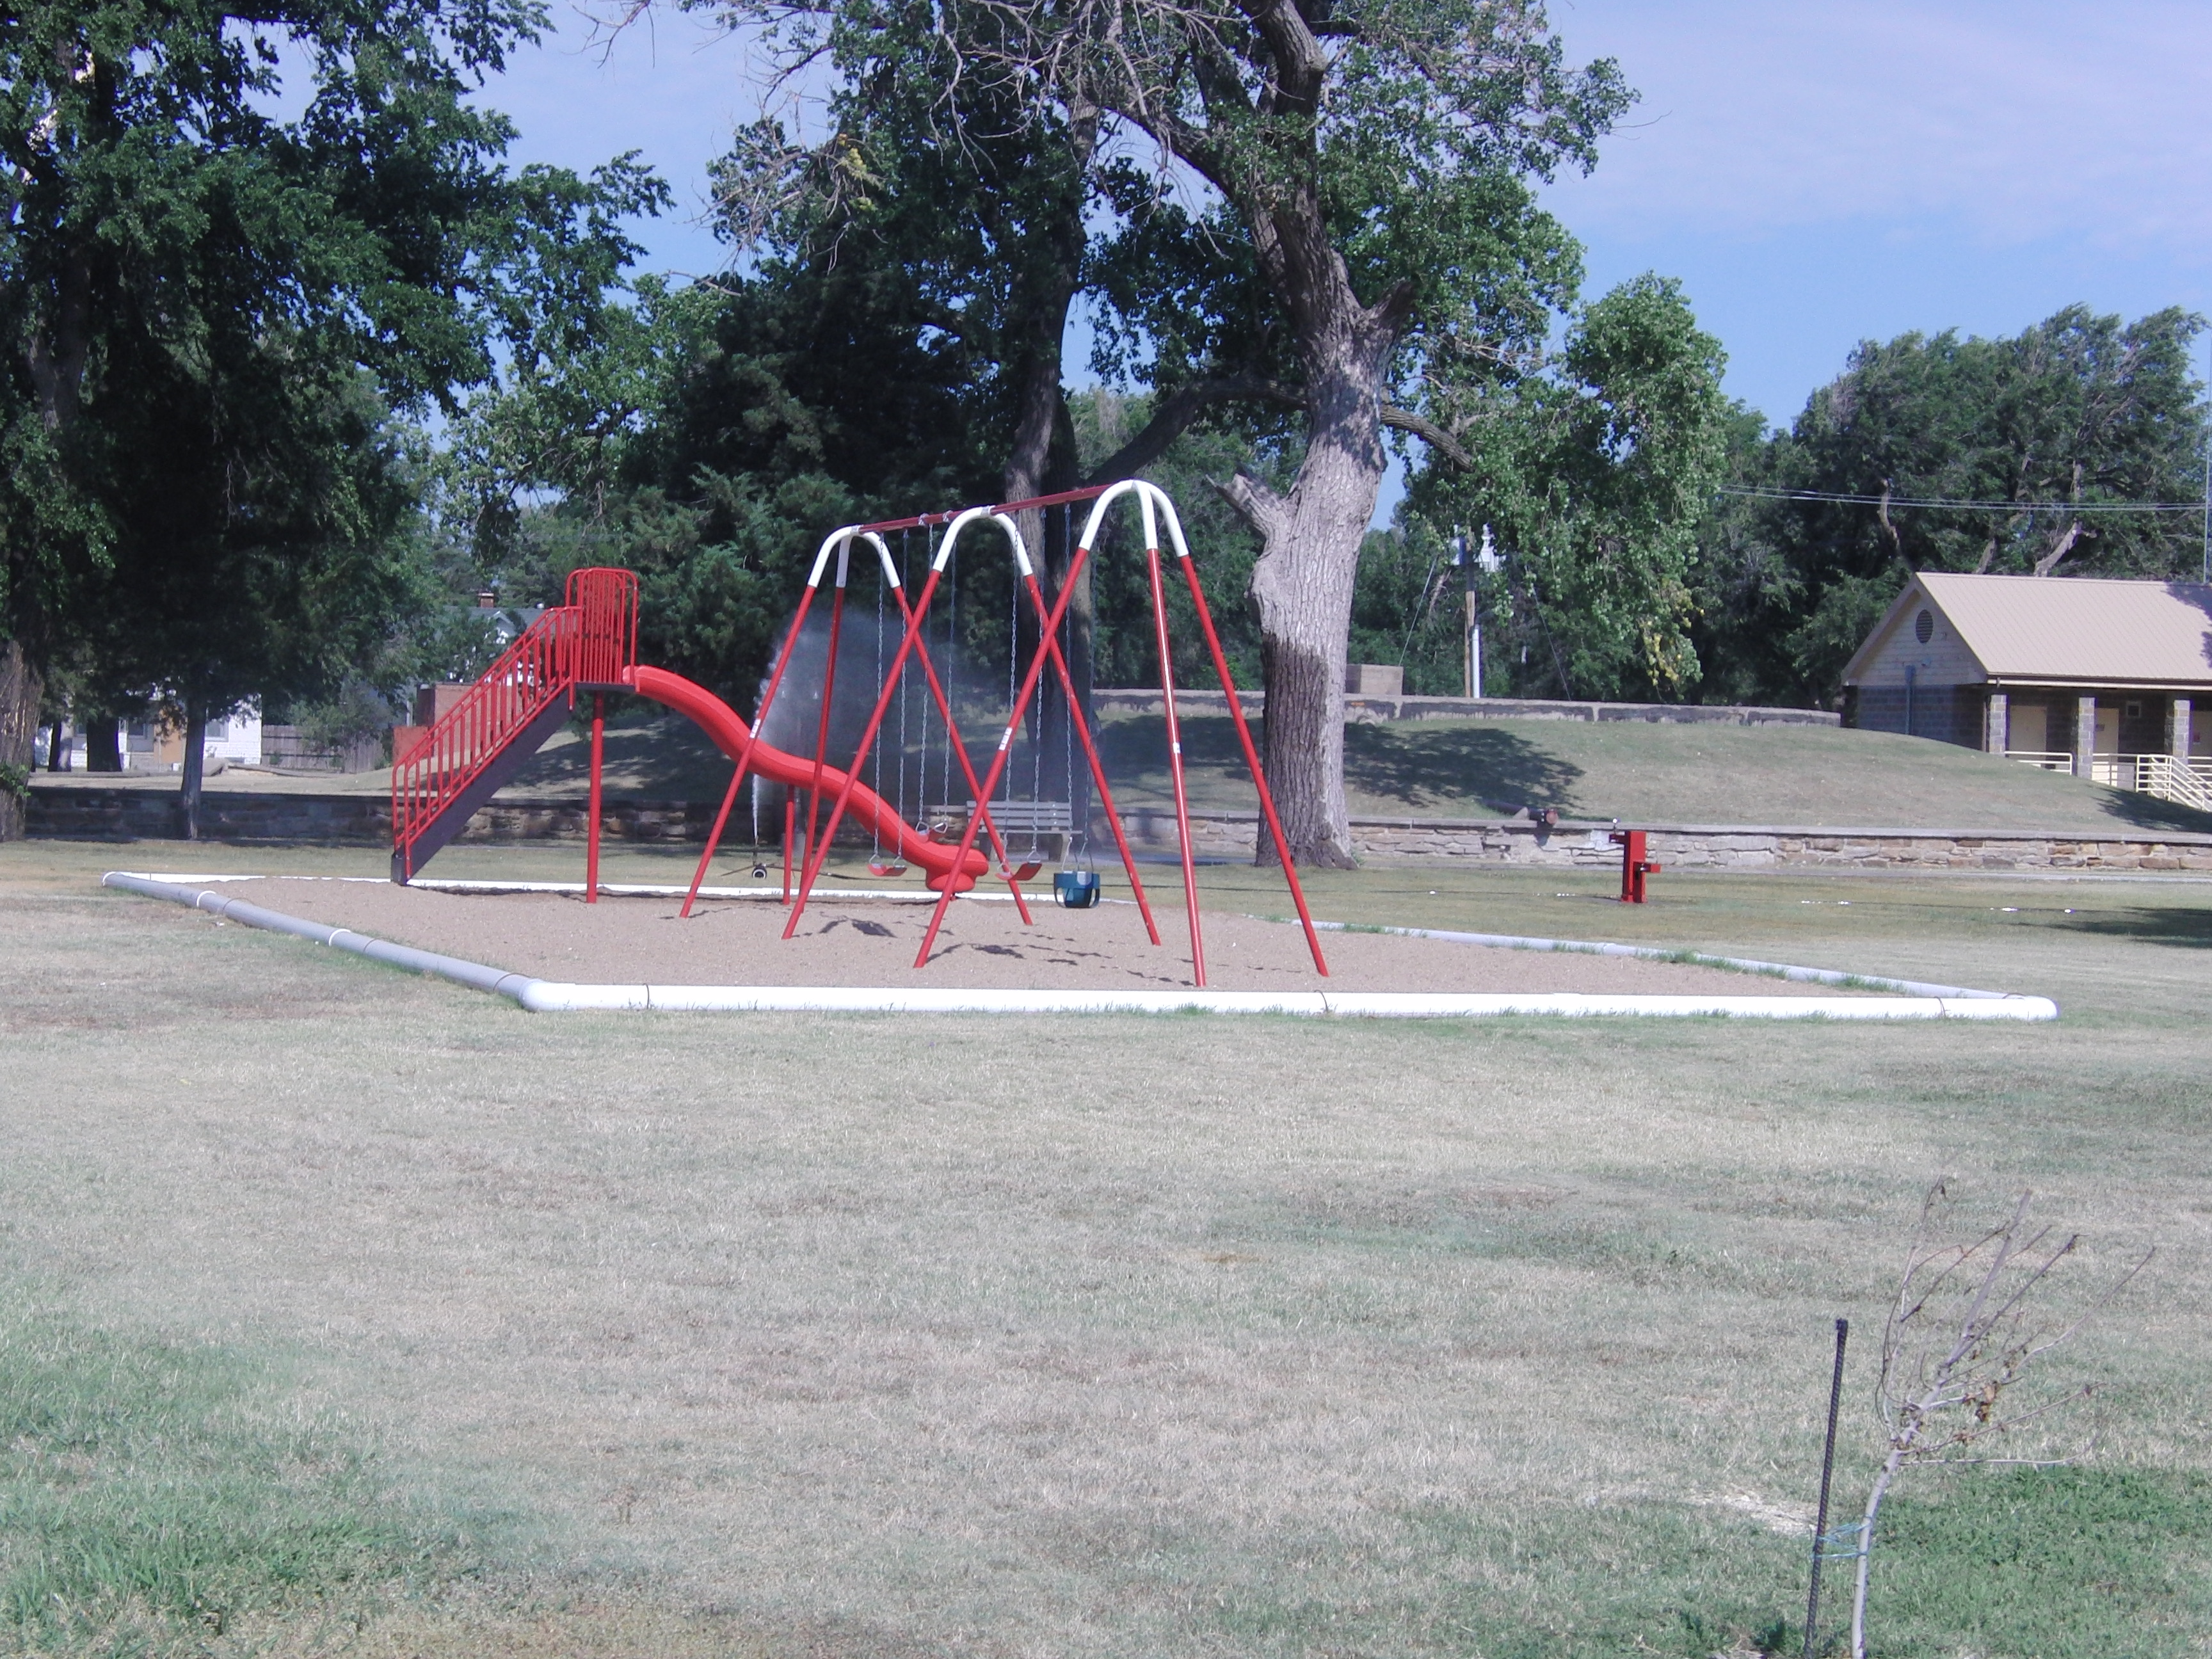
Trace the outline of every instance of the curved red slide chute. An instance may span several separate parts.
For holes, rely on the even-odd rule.
[[[748,727],[731,707],[710,690],[677,674],[641,665],[628,678],[637,693],[690,718],[735,761],[744,747]],[[927,886],[941,891],[954,869],[959,848],[918,836],[893,807],[863,784],[854,781],[848,811],[869,823],[908,861],[927,872]],[[756,740],[750,749],[750,769],[781,784],[810,789],[817,783],[814,762]],[[962,863],[963,875],[954,884],[957,890],[966,890],[989,867],[983,854],[970,850]],[[819,787],[833,796],[845,787],[846,774],[825,763],[819,773]]]

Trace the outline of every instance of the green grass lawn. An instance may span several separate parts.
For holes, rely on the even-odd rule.
[[[1797,1650],[1832,1319],[1853,1320],[1838,1503],[1861,1502],[1875,1455],[1874,1340],[1919,1195],[1941,1174],[1978,1218],[2032,1186],[2043,1214],[2087,1240],[2077,1287],[2154,1242],[2148,1274],[2051,1364],[2053,1381],[2097,1380],[2088,1462],[1901,1483],[1875,1563],[1875,1650],[1898,1659],[2200,1655],[2212,1639],[2212,1431],[2200,1407],[2212,1341],[2203,997],[2212,888],[2189,881],[1669,876],[1642,909],[1605,902],[1603,881],[1527,872],[1326,874],[1316,908],[1335,920],[1645,940],[2052,995],[2064,1016],[2051,1026],[1084,1018],[555,1017],[92,885],[104,866],[379,874],[375,849],[0,847],[0,937],[12,975],[0,1111],[0,1278],[12,1316],[0,1339],[0,1396],[17,1415],[0,1461],[0,1581],[52,1583],[0,1630],[5,1649],[430,1654],[1680,1655]],[[441,872],[574,878],[576,849],[460,848]],[[1208,868],[1209,902],[1263,913],[1287,908],[1266,872]],[[620,850],[611,879],[668,879],[687,858]],[[136,1595],[173,1558],[218,1596]],[[66,1403],[24,1429],[24,1400]]]
[[[1930,740],[1829,727],[1758,727],[1550,720],[1429,720],[1352,725],[1346,731],[1346,793],[1354,816],[1494,818],[1529,805],[1558,806],[1565,816],[1641,823],[2049,830],[2084,834],[2159,829],[2212,833],[2212,816]],[[623,718],[612,725],[605,745],[607,785],[616,793],[656,799],[717,799],[728,782],[728,763],[689,723],[670,718]],[[1170,801],[1163,723],[1158,716],[1115,715],[1102,724],[1101,744],[1115,793],[1129,805]],[[1229,720],[1206,716],[1182,724],[1193,803],[1201,810],[1251,811],[1254,795]],[[512,794],[582,794],[588,784],[588,744],[573,729],[556,737],[508,788]],[[346,793],[389,788],[386,772],[309,780],[236,772],[212,781],[212,788],[326,788]],[[173,780],[149,779],[145,787],[173,787]],[[1017,781],[1029,775],[1018,755]],[[979,773],[989,756],[977,748]]]
[[[2212,831],[2212,816],[1934,741],[1833,727],[1701,726],[1551,720],[1437,720],[1355,724],[1346,728],[1346,788],[1352,815],[1415,817],[1495,817],[1528,805],[1557,806],[1566,817],[1662,823],[2042,830],[2108,832],[2150,827]],[[1208,808],[1249,810],[1254,796],[1230,720],[1223,717],[1184,721],[1182,742],[1194,769],[1194,803]],[[1171,800],[1162,720],[1125,716],[1105,725],[1110,780],[1133,802]]]

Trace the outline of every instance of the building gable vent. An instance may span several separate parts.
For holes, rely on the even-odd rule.
[[[1923,645],[1929,643],[1934,632],[1934,624],[1931,611],[1923,608],[1917,614],[1914,626],[1915,638]]]

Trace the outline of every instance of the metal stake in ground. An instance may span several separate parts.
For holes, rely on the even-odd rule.
[[[1835,1344],[1832,1377],[1811,1564],[1810,1585],[1803,1649],[1804,1659],[1814,1659],[1823,1561],[1826,1550],[1833,1459],[1848,1332],[1848,1319],[1835,1320]]]

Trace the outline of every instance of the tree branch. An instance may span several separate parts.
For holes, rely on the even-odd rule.
[[[1209,478],[1206,482],[1262,538],[1263,542],[1271,544],[1282,526],[1288,505],[1272,488],[1239,471],[1224,483]]]
[[[1463,471],[1474,471],[1474,460],[1453,434],[1437,423],[1407,409],[1386,405],[1381,409],[1379,417],[1383,425],[1407,431],[1442,453]]]
[[[1228,401],[1264,402],[1292,408],[1304,407],[1304,395],[1298,389],[1257,376],[1230,376],[1187,383],[1164,395],[1142,431],[1093,470],[1088,483],[1112,482],[1130,476],[1154,460],[1210,405]]]

